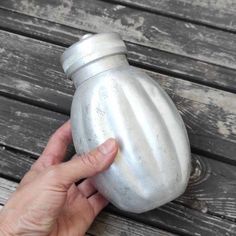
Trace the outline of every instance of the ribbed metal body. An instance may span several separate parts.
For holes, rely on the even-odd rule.
[[[120,52],[113,55],[108,55],[90,63],[86,67],[74,72],[72,78],[77,87],[74,97],[71,110],[71,116],[73,139],[77,154],[83,154],[100,144],[110,137],[116,138],[120,145],[120,150],[114,162],[109,169],[93,178],[94,185],[106,198],[119,208],[128,211],[138,213],[153,209],[174,199],[184,192],[189,178],[190,170],[190,149],[186,130],[182,120],[174,104],[158,83],[141,71],[129,65],[125,56]]]

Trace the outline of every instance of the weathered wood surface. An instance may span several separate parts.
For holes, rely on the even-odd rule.
[[[13,34],[11,34],[1,31],[0,36],[1,48],[0,53],[1,57],[0,61],[1,83],[1,93],[12,94],[30,102],[44,104],[45,104],[46,108],[69,113],[71,103],[71,99],[74,91],[72,83],[70,80],[66,80],[59,63],[60,56],[65,48],[24,37]]]
[[[88,233],[95,236],[128,236],[158,236],[156,235],[164,236],[168,236],[177,235],[172,233],[161,230],[155,227],[148,226],[144,224],[135,222],[135,221],[115,215],[110,213],[104,212],[102,212],[96,219],[95,221],[89,230]]]
[[[114,215],[114,214],[106,212],[102,212],[95,220],[94,222],[88,231],[86,235],[87,236],[143,236],[154,236],[158,235],[163,236],[173,236],[177,234],[175,234],[149,226],[145,225],[146,224],[139,223],[129,219]],[[0,189],[2,189],[3,188],[2,184],[5,184],[6,187],[8,183],[9,189],[9,194],[10,196],[12,189],[14,192],[14,188],[18,186],[13,183],[10,183],[10,181],[4,181],[6,180],[0,178]],[[6,188],[0,192],[0,194],[1,204],[3,204],[4,204],[6,200],[5,197],[1,197],[2,194],[3,196],[5,191],[6,193]],[[0,212],[3,206],[1,205],[0,206]]]
[[[162,73],[171,75],[183,78],[183,79],[223,89],[223,90],[236,92],[236,84],[235,80],[236,76],[236,70],[231,69],[224,67],[211,64],[202,61],[189,58],[152,48],[148,48],[144,46],[128,42],[127,41],[128,52],[129,50],[128,57],[131,64],[136,65],[158,71]],[[65,46],[68,46],[77,41],[80,37],[88,32],[61,24],[57,24],[44,20],[18,13],[0,9],[0,27],[10,30],[17,33],[26,35],[46,41]],[[1,38],[6,38],[3,34]]]
[[[128,6],[132,6],[141,8],[143,10],[154,12],[165,15],[192,21],[197,23],[204,24],[222,29],[231,31],[236,32],[236,17],[235,19],[236,11],[236,2],[233,0],[204,0],[206,1],[198,0],[193,1],[185,0],[179,0],[175,1],[169,0],[112,0],[112,2],[120,4],[124,4]]]
[[[234,219],[236,219],[236,184],[234,180],[236,177],[236,167],[213,160],[201,157],[193,154],[193,169],[189,185],[185,194],[176,201],[194,209],[199,210],[205,213],[207,212],[223,216]],[[14,152],[0,148],[0,154],[1,158],[0,165],[0,175],[19,181],[28,170],[33,162],[33,160],[26,156],[21,154],[17,154]]]
[[[210,159],[197,155],[192,155],[192,171],[190,181],[187,189],[184,195],[177,199],[177,202],[185,205],[195,209],[198,209],[203,212],[221,216],[225,216],[232,219],[236,220],[236,166],[234,166]]]
[[[4,146],[0,146],[0,176],[4,176],[5,178],[12,179],[15,181],[19,182],[24,175],[30,168],[34,161],[34,160],[30,158],[30,155],[20,153],[15,150],[9,150]]]
[[[124,216],[128,216],[137,220],[156,227],[162,227],[168,229],[166,230],[174,231],[177,233],[183,233],[186,235],[197,235],[195,236],[203,235],[214,236],[235,235],[236,231],[236,225],[232,222],[216,217],[198,212],[187,208],[183,206],[174,204],[175,203],[171,203],[152,211],[142,214],[132,214],[120,211],[113,208],[109,210],[112,212],[118,213]],[[106,221],[102,213],[102,219],[99,216],[97,220],[104,223],[103,227],[107,228],[106,224],[110,225],[110,227],[114,226],[123,230],[128,234],[124,235],[131,235],[126,231],[130,228],[131,232],[143,235],[153,235],[151,233],[154,229],[127,219],[125,221],[118,217],[118,222],[113,222],[114,218]],[[4,204],[15,189],[18,185],[16,183],[2,178],[0,178],[0,204]],[[117,218],[117,217],[107,212],[108,216]],[[99,229],[92,229],[93,234]],[[113,230],[112,232],[108,231],[109,235],[113,235]],[[159,229],[155,229],[157,230],[153,232],[157,233]],[[140,231],[142,227],[144,231]],[[122,222],[119,226],[119,221]],[[126,224],[123,222],[127,222]]]
[[[68,116],[33,106],[13,100],[8,99],[0,96],[0,143],[9,147],[17,149],[21,151],[25,151],[32,155],[38,156],[42,151],[46,144],[52,132],[68,119]]]
[[[174,202],[179,203],[202,212],[226,217],[230,219],[236,219],[236,166],[229,165],[215,160],[208,159],[198,155],[192,154],[192,171],[190,181],[187,189],[184,195],[183,195]],[[19,182],[22,177],[29,169],[33,161],[29,156],[23,154],[19,155],[12,151],[0,147],[0,155],[1,159],[0,164],[0,175]]]
[[[0,69],[1,76],[0,93],[34,104],[63,113],[69,114],[74,89],[71,81],[66,79],[59,62],[59,57],[65,48],[58,46],[6,32],[0,31],[1,52]],[[165,76],[155,72],[147,71],[147,73],[159,82],[162,86],[170,95],[180,111],[187,127],[192,147],[210,153],[226,160],[232,161],[236,161],[236,122],[236,104],[231,102],[236,99],[235,94],[218,90],[179,79],[174,78],[169,76]]]
[[[0,5],[0,28],[35,38],[31,39],[0,30],[0,72],[1,76],[0,93],[5,96],[0,98],[0,204],[4,204],[7,198],[17,185],[15,182],[19,181],[43,149],[51,133],[67,119],[74,90],[71,81],[66,80],[59,64],[59,57],[65,47],[77,40],[86,32],[114,31],[119,32],[127,42],[130,63],[149,70],[147,72],[160,83],[173,99],[185,121],[193,150],[236,165],[236,103],[236,95],[229,92],[236,92],[235,74],[236,70],[235,34],[226,31],[235,31],[235,18],[230,19],[235,10],[232,0],[227,2],[233,9],[225,9],[226,4],[219,1],[204,3],[198,0],[193,3],[183,0],[176,2],[164,1],[118,0],[106,1],[80,0],[65,0],[59,1],[31,0],[1,0]],[[138,221],[173,232],[188,235],[236,235],[236,195],[236,166],[217,161],[193,154],[193,169],[189,185],[184,195],[165,206],[143,214],[130,214],[111,207],[106,210]],[[171,235],[166,232],[124,219],[111,213],[102,213],[88,233],[94,235]],[[226,90],[223,91],[200,85],[192,82],[196,82]],[[207,11],[216,15],[206,15],[208,4],[213,7]],[[195,10],[201,10],[197,20]],[[134,7],[111,4],[115,2]],[[209,24],[213,27],[209,28],[199,24]],[[173,15],[172,19],[162,15]],[[225,29],[223,31],[214,29],[214,27]],[[139,10],[145,6],[146,12]],[[188,20],[177,20],[173,18],[182,18]],[[175,77],[161,75],[159,72]],[[188,19],[197,23],[189,23]],[[16,101],[8,98],[20,100]]]
[[[236,53],[234,49],[236,48],[235,34],[214,29],[178,20],[128,7],[98,0],[82,0],[78,1],[74,0],[50,1],[42,0],[20,0],[16,1],[12,0],[1,0],[0,7],[2,8],[18,12],[53,22],[88,31],[96,32],[107,31],[114,31],[120,33],[125,40],[145,46],[158,49],[172,53],[207,62],[231,68],[236,69]]]
[[[190,209],[180,205],[177,205],[172,202],[159,208],[145,213],[139,214],[134,214],[120,211],[119,209],[115,209],[112,207],[110,207],[109,211],[122,216],[131,218],[135,220],[140,221],[146,224],[149,224],[153,226],[162,227],[168,230],[173,230],[181,235],[185,235],[194,236],[192,235],[200,236],[198,235],[207,236],[230,235],[234,236],[236,233],[236,228],[235,222],[231,222],[208,214],[199,213],[198,211]]]

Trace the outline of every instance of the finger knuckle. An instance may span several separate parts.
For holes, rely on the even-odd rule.
[[[93,170],[93,171],[98,172],[99,170],[99,164],[98,159],[96,155],[91,153],[89,153],[87,154],[83,156],[82,156],[81,160],[84,164],[85,165]]]
[[[58,180],[60,176],[60,170],[57,168],[59,167],[53,166],[49,168],[48,167],[46,174],[46,178],[49,180],[54,180],[52,181],[57,180]]]
[[[71,137],[70,139],[70,134],[68,134],[62,130],[60,129],[58,129],[51,138],[54,138],[59,140],[66,145],[69,143],[70,143]]]

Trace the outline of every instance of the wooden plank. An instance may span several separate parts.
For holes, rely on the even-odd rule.
[[[112,2],[129,6],[138,7],[142,9],[164,15],[169,16],[180,18],[187,21],[189,20],[198,23],[207,25],[234,32],[236,32],[236,21],[235,17],[236,13],[236,2],[233,0],[222,1],[220,0],[211,1],[209,0],[205,1],[197,0],[194,1],[184,0],[173,1],[169,0],[112,0]]]
[[[1,92],[15,95],[22,98],[27,101],[32,101],[35,103],[47,104],[47,108],[68,113],[71,105],[71,100],[73,92],[74,92],[72,83],[70,80],[66,80],[61,68],[59,61],[60,56],[64,49],[58,46],[33,40],[33,41],[29,38],[19,36],[11,34],[6,34],[3,32],[0,33],[1,41],[1,49],[0,53],[1,57],[0,63],[1,79]]]
[[[0,146],[0,176],[3,176],[7,178],[13,179],[16,181],[20,181],[20,180],[30,168],[34,160],[30,158],[30,155],[24,154],[22,154],[16,151],[12,151],[7,149],[3,146]]]
[[[177,199],[177,203],[181,203],[194,209],[198,209],[203,212],[207,212],[214,215],[225,216],[232,219],[236,219],[236,181],[235,183],[236,175],[236,166],[234,166],[210,159],[197,155],[193,155],[192,164],[192,171],[189,185],[184,195]]]
[[[192,81],[222,89],[228,91],[236,92],[236,82],[235,84],[236,71],[228,68],[215,65],[175,54],[162,51],[157,49],[149,48],[128,42],[126,42],[129,51],[128,58],[131,64],[136,65],[158,71],[165,74],[168,74],[186,79]],[[64,46],[68,46],[75,42],[83,35],[89,32],[66,26],[54,23],[18,13],[0,9],[0,26],[6,29],[22,34],[27,34],[28,36],[55,43]],[[11,36],[1,35],[2,43],[9,41],[5,38]]]
[[[5,179],[1,177],[0,178],[0,204],[3,205],[5,204],[7,200],[16,189],[18,185],[18,184],[12,181]]]
[[[174,201],[176,202],[202,212],[226,217],[230,219],[236,219],[236,185],[235,181],[236,175],[236,166],[229,165],[218,161],[209,159],[192,153],[192,172],[188,187],[184,195]],[[0,164],[0,174],[7,178],[14,179],[19,182],[25,173],[29,170],[30,166],[33,162],[27,155],[20,155],[8,150],[0,149],[0,155],[1,159]],[[16,160],[18,156],[20,160]]]
[[[36,1],[22,0],[17,1],[11,0],[2,0],[0,6],[2,8],[25,14],[53,22],[88,31],[96,32],[107,31],[114,31],[120,33],[125,40],[145,46],[158,49],[172,53],[226,67],[236,69],[236,53],[234,49],[236,48],[235,34],[217,30],[203,26],[190,23],[139,10],[120,5],[102,1],[86,0],[75,1],[77,0],[50,1],[34,0]]]
[[[38,156],[46,145],[47,141],[52,133],[57,128],[68,119],[68,116],[62,114],[39,108],[16,101],[1,97],[0,100],[0,143],[7,146],[27,152],[32,155]]]
[[[141,214],[133,214],[127,213],[112,209],[109,210],[118,213],[125,215],[135,219],[135,220],[142,221],[155,227],[163,227],[176,232],[177,233],[183,233],[186,235],[195,235],[222,236],[226,235],[231,236],[235,235],[236,231],[236,227],[234,223],[220,218],[209,215],[204,214],[187,208],[183,206],[179,206],[173,203],[169,203],[164,206],[149,212]],[[135,223],[134,221],[127,219],[123,219],[110,213],[102,213],[97,219],[99,223],[102,222],[101,228],[96,228],[98,223],[96,221],[91,231],[92,234],[96,232],[99,233],[96,235],[102,235],[104,228],[107,228],[107,231],[105,235],[116,235],[114,229],[119,230],[120,227],[122,231],[130,232],[129,233],[123,235],[132,235],[131,232],[136,233],[135,235],[157,235],[153,233],[159,233],[157,229],[152,228],[143,224]],[[4,204],[17,186],[17,184],[11,181],[1,178],[0,179],[0,204]],[[164,233],[162,230],[160,233]]]
[[[194,235],[199,236],[199,235],[206,236],[231,235],[235,235],[236,231],[235,227],[235,223],[207,214],[201,213],[195,210],[192,210],[183,206],[174,204],[175,203],[171,202],[155,210],[140,214],[134,214],[126,212],[121,212],[120,210],[112,208],[113,209],[109,209],[112,213],[131,218],[137,221],[141,221],[145,224],[149,224],[153,226],[164,227],[168,230],[172,230],[180,234],[192,236]]]
[[[102,235],[107,236],[142,236],[140,235],[146,236],[146,235],[150,236],[154,236],[158,235],[163,236],[168,236],[177,235],[172,233],[149,226],[146,225],[141,223],[138,223],[134,221],[127,218],[125,218],[106,212],[103,211],[96,219],[89,231],[87,232],[93,235],[102,236]]]
[[[236,146],[235,144],[236,140],[236,128],[235,124],[236,116],[236,103],[232,103],[235,99],[235,95],[203,86],[199,86],[193,83],[185,81],[185,86],[179,86],[163,76],[158,76],[158,81],[174,101],[182,116],[188,131],[191,146],[199,150],[207,151],[210,154],[219,155],[220,161],[231,156],[231,160],[235,160]],[[156,78],[153,74],[152,77]],[[220,121],[223,120],[223,123]]]
[[[0,93],[16,97],[22,100],[50,109],[64,113],[69,114],[72,97],[74,90],[71,81],[65,79],[59,62],[59,58],[64,48],[47,43],[2,31],[0,34],[0,39],[3,46],[1,51],[0,68],[1,78]],[[165,76],[155,72],[147,71],[147,73],[159,82],[172,98],[182,115],[188,130],[192,147],[231,161],[236,159],[235,155],[236,149],[236,129],[235,125],[236,115],[236,104],[231,102],[236,99],[236,94],[229,93],[168,76]]]
[[[134,221],[123,217],[117,216],[111,213],[105,212],[103,210],[103,212],[99,214],[90,228],[87,233],[86,236],[92,235],[93,236],[111,236],[109,235],[116,236],[146,236],[144,235],[153,236],[159,235],[162,236],[172,236],[177,235],[157,228],[156,228],[140,223]],[[1,189],[4,188],[3,183],[11,185],[9,181],[5,181],[0,179]],[[1,191],[0,195],[0,199],[3,193]],[[0,206],[0,212],[3,206],[1,205]],[[4,202],[1,202],[1,204],[4,204]],[[12,186],[14,186],[13,182]]]

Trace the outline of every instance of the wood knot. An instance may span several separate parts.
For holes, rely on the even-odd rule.
[[[189,182],[189,186],[197,185],[201,183],[207,179],[209,175],[210,171],[209,172],[210,166],[206,164],[208,163],[198,156],[194,155],[194,157],[192,159],[192,169]]]

